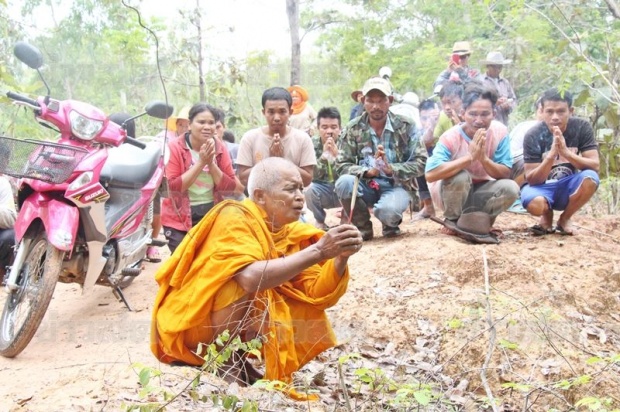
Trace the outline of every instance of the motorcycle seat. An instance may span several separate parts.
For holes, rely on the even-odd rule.
[[[159,143],[153,142],[149,142],[144,150],[131,145],[126,144],[108,149],[108,157],[102,169],[100,176],[100,181],[106,186],[135,189],[142,188],[148,181],[156,170],[161,152],[161,147]]]

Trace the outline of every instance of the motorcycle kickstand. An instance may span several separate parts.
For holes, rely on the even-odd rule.
[[[118,286],[117,286],[113,288],[113,293],[114,295],[118,300],[123,302],[129,311],[133,311],[130,306],[123,293],[121,288]]]

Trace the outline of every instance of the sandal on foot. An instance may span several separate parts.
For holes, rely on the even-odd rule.
[[[146,257],[150,262],[155,263],[161,262],[161,257],[157,248],[150,246],[152,247],[148,247],[146,253]]]
[[[528,228],[530,232],[531,232],[533,236],[543,236],[549,234],[555,233],[555,229],[551,227],[547,228],[544,227],[538,224],[537,224]]]
[[[570,230],[565,230],[561,225],[557,224],[555,229],[553,230],[556,232],[560,235],[565,236],[573,236],[574,234],[574,232]]]

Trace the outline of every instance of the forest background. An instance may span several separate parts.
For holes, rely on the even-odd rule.
[[[597,132],[602,158],[601,172],[605,178],[607,203],[614,212],[620,202],[620,189],[616,178],[620,162],[620,128],[618,79],[620,75],[620,7],[615,0],[491,1],[460,0],[446,1],[408,0],[278,0],[287,13],[291,48],[290,56],[269,50],[269,37],[264,49],[226,55],[217,52],[228,46],[217,34],[227,30],[234,36],[234,28],[205,22],[207,16],[215,11],[215,3],[205,0],[182,4],[166,19],[154,15],[147,1],[126,1],[140,11],[141,27],[138,14],[118,0],[0,0],[0,91],[14,90],[34,95],[46,93],[36,73],[13,58],[12,49],[17,40],[27,40],[41,49],[46,63],[43,72],[55,98],[72,98],[90,103],[109,113],[116,111],[139,112],[147,101],[166,99],[177,108],[202,100],[226,110],[228,126],[239,139],[244,132],[263,123],[259,98],[265,88],[300,83],[310,91],[311,103],[316,109],[335,104],[346,119],[353,104],[349,94],[385,65],[393,70],[392,82],[397,92],[415,91],[422,99],[431,95],[434,78],[446,67],[454,41],[469,40],[473,46],[472,65],[477,68],[488,52],[497,50],[513,61],[502,73],[512,83],[520,104],[511,117],[511,126],[533,117],[533,104],[541,92],[552,86],[575,93],[576,115],[588,118]],[[9,100],[0,96],[0,134],[22,138],[50,138],[54,134],[36,125],[27,109],[11,106]],[[253,16],[251,29],[259,36],[280,17],[268,13]],[[152,119],[138,121],[138,134],[155,134],[163,125]],[[44,30],[34,30],[32,16],[45,14],[50,23]],[[247,12],[237,0],[239,17]]]
[[[312,106],[337,105],[345,117],[353,104],[349,94],[386,64],[393,70],[392,82],[398,92],[414,91],[422,98],[430,96],[436,75],[446,67],[454,41],[469,40],[473,46],[472,64],[478,67],[488,52],[498,50],[514,62],[503,70],[515,89],[520,104],[511,117],[511,127],[533,116],[533,105],[539,93],[552,86],[575,93],[576,114],[591,121],[600,144],[602,185],[593,204],[606,207],[578,217],[580,236],[531,238],[527,232],[531,216],[500,215],[506,237],[499,248],[488,248],[488,273],[494,289],[482,298],[481,255],[487,272],[486,250],[440,234],[432,221],[404,227],[405,235],[396,243],[381,238],[371,241],[350,263],[356,278],[337,310],[329,314],[337,330],[352,338],[348,344],[318,360],[309,371],[313,379],[327,369],[324,387],[335,393],[345,385],[339,356],[361,353],[360,367],[345,365],[346,382],[376,382],[369,374],[395,376],[396,365],[381,362],[413,349],[414,372],[433,370],[433,387],[446,388],[443,378],[452,375],[480,398],[479,370],[488,371],[495,393],[513,400],[520,410],[541,410],[527,405],[560,405],[561,411],[593,401],[589,410],[606,410],[601,404],[606,399],[618,406],[617,360],[619,263],[618,250],[620,195],[620,95],[618,91],[620,43],[620,9],[615,0],[483,0],[219,0],[236,3],[238,15],[248,18],[252,2],[279,3],[284,12],[281,17],[265,12],[254,16],[252,28],[261,37],[274,25],[290,26],[290,51],[283,53],[272,48],[277,40],[268,36],[265,49],[227,54],[220,51],[236,47],[221,38],[224,31],[230,40],[237,34],[230,26],[209,23],[218,2],[203,0],[175,0],[169,18],[156,17],[147,4],[155,0],[132,1],[149,31],[139,24],[137,14],[117,0],[0,0],[0,134],[22,138],[53,138],[55,134],[33,122],[32,113],[2,97],[8,89],[36,96],[46,91],[36,73],[15,59],[12,50],[17,40],[25,40],[41,48],[46,63],[42,70],[55,98],[71,98],[91,103],[109,113],[121,110],[138,114],[147,101],[166,99],[177,108],[203,99],[224,109],[237,139],[247,130],[264,123],[259,106],[264,88],[300,83],[310,91]],[[127,293],[143,310],[129,313],[102,289],[95,297],[76,303],[77,288],[56,294],[47,325],[57,340],[35,339],[28,351],[14,361],[0,358],[0,394],[0,402],[9,400],[30,410],[76,410],[78,405],[110,404],[109,409],[120,410],[120,402],[142,404],[149,388],[137,388],[135,372],[127,367],[127,354],[137,361],[156,362],[148,351],[147,335],[134,325],[150,325],[150,307],[156,288],[152,266]],[[497,322],[497,350],[489,364],[495,337],[487,339],[484,308]],[[139,134],[156,134],[164,122],[142,117],[138,122]],[[397,386],[416,398],[431,391],[426,387],[409,390],[408,383]],[[44,27],[34,24],[33,16],[44,14],[50,23]],[[385,260],[388,249],[391,256],[408,258]],[[332,392],[323,402],[336,402]],[[603,362],[591,354],[606,354]],[[353,399],[364,405],[369,397]],[[138,332],[140,340],[126,339]],[[434,366],[443,366],[440,376]],[[181,378],[178,387],[188,387]]]

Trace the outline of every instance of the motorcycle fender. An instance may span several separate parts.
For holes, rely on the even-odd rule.
[[[34,220],[39,219],[42,221],[49,240],[56,248],[63,251],[70,252],[73,248],[79,223],[79,210],[75,207],[54,199],[48,200],[36,196],[32,196],[25,200],[20,209],[15,225],[15,234],[17,242],[21,240]]]

